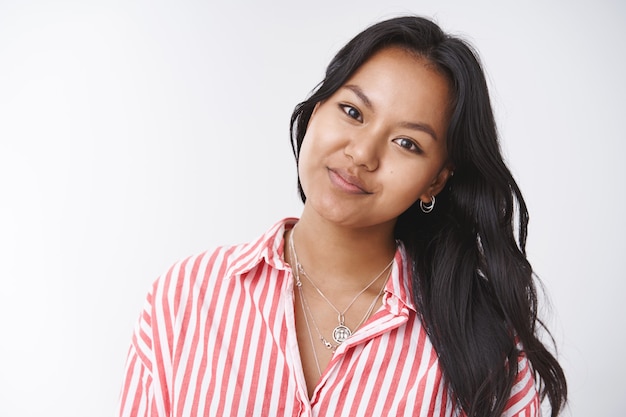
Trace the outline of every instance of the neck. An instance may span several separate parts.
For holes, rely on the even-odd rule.
[[[327,289],[350,292],[361,289],[366,285],[386,266],[394,256],[396,245],[393,236],[394,222],[375,226],[358,228],[341,226],[314,215],[305,209],[300,220],[294,229],[293,236],[295,249],[300,263],[310,275],[314,277],[317,283]]]

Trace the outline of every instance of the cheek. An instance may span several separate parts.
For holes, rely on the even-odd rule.
[[[325,165],[325,161],[338,149],[337,142],[337,138],[333,137],[333,133],[337,130],[324,125],[322,121],[312,120],[303,139],[303,143],[300,149],[298,164],[302,171],[299,170],[300,175],[303,175],[307,169],[314,166]]]
[[[409,167],[405,169],[397,168],[390,172],[387,181],[388,186],[389,186],[398,205],[408,207],[412,205],[422,194],[428,190],[431,181],[429,176],[424,174],[424,168],[420,169],[413,167]]]
[[[313,140],[309,130],[306,134],[303,140],[301,147],[300,147],[298,163],[300,167],[308,165],[311,158],[312,154],[314,154],[313,145]]]
[[[314,166],[314,159],[315,151],[312,138],[308,130],[304,138],[299,152],[298,165],[298,176],[304,193],[307,194],[308,187],[310,180],[313,164]]]
[[[396,204],[401,212],[405,211],[407,209],[417,201],[423,192],[423,188],[416,188],[412,187],[410,188],[404,187],[396,190]]]

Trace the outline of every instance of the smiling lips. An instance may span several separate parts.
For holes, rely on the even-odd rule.
[[[346,170],[340,169],[336,169],[328,168],[329,177],[331,182],[337,187],[341,190],[347,193],[352,194],[373,194],[366,189],[366,185],[358,177],[351,174]]]

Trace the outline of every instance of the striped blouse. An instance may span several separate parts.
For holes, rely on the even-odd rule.
[[[438,364],[438,357],[417,315],[410,296],[408,263],[401,247],[396,253],[391,275],[386,286],[382,306],[364,325],[338,347],[318,383],[311,398],[308,397],[296,336],[294,316],[294,280],[290,268],[283,259],[284,231],[295,223],[295,219],[287,219],[278,223],[259,239],[247,244],[219,248],[179,262],[153,284],[133,336],[127,360],[119,410],[120,416],[333,416],[460,416]],[[527,360],[523,356],[518,363],[520,371],[506,408],[505,416],[539,416],[540,408],[533,376]]]

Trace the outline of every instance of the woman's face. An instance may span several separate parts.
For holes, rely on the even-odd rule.
[[[449,88],[447,80],[425,60],[398,47],[388,47],[376,53],[360,67],[348,81],[328,99],[318,104],[313,113],[301,148],[299,162],[299,175],[306,198],[305,211],[312,209],[323,218],[344,226],[367,227],[381,225],[394,226],[396,218],[420,198],[426,203],[442,189],[450,173],[447,163],[446,132],[448,121]]]

